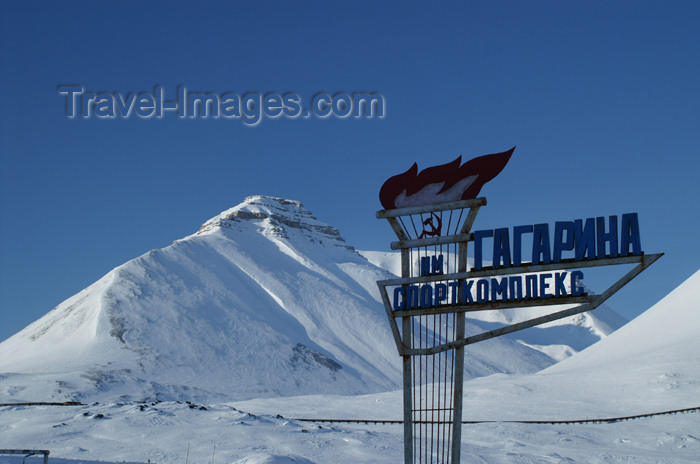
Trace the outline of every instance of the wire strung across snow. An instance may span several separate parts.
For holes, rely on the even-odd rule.
[[[0,407],[15,406],[84,406],[86,405],[80,402],[68,401],[66,402],[29,402],[7,403],[0,403]]]
[[[611,423],[663,415],[693,413],[700,412],[700,407],[682,409],[628,416],[590,419],[568,420],[462,420],[463,424],[502,423],[541,424],[551,424],[555,425],[574,424],[588,424]],[[386,420],[364,419],[320,419],[298,418],[290,418],[289,420],[304,422],[343,423],[387,424],[402,424],[403,420]]]
[[[570,420],[463,420],[462,424],[503,423],[542,424],[564,425],[565,424],[588,424],[611,423],[645,418],[664,415],[693,413],[700,412],[700,406],[696,407],[643,414],[636,415],[605,418]],[[403,420],[361,419],[330,419],[308,418],[287,418],[277,414],[277,418],[285,419],[302,422],[341,423],[387,424],[402,424]],[[0,403],[0,407],[25,406],[87,406],[86,404],[78,402],[27,402],[25,403]],[[435,421],[413,421],[417,423],[421,422],[432,423]]]

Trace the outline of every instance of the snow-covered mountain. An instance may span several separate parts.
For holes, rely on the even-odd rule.
[[[192,400],[211,401],[311,394],[360,394],[398,389],[400,385],[400,364],[375,282],[390,276],[387,270],[371,263],[344,241],[338,230],[318,220],[297,201],[255,195],[204,223],[199,231],[164,248],[150,252],[121,265],[0,345],[0,401]],[[624,322],[610,310],[600,309],[589,315],[475,345],[468,349],[466,376],[474,377],[497,373],[526,373],[538,371],[606,336]],[[475,331],[501,320],[471,320],[470,330]],[[511,319],[516,316],[505,313],[498,317]]]
[[[30,391],[19,395],[18,388],[33,389],[37,374],[54,383],[53,399],[90,399],[108,396],[129,399],[213,399],[300,394],[311,391],[351,394],[395,388],[399,374],[395,352],[377,296],[368,293],[369,283],[386,276],[384,272],[368,263],[345,243],[337,230],[315,219],[299,202],[256,196],[206,222],[198,232],[163,249],[151,251],[120,266],[0,345],[1,396],[14,391],[13,397],[37,400]]]

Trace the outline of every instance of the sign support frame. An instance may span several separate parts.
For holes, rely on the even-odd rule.
[[[448,449],[441,450],[443,462],[459,463],[461,458],[461,441],[465,346],[595,309],[661,257],[664,253],[594,258],[580,260],[568,259],[542,264],[527,263],[513,267],[493,266],[467,270],[468,242],[475,240],[471,230],[480,208],[486,205],[486,198],[480,198],[377,211],[377,219],[387,219],[399,240],[391,243],[391,248],[401,252],[401,277],[377,282],[397,348],[403,364],[404,464],[424,462],[417,454],[429,451],[416,446],[415,426],[418,426],[418,440],[430,440],[430,453],[433,453],[433,427],[437,427],[437,445],[445,447],[448,432],[451,440]],[[462,296],[468,279],[526,274],[635,263],[637,265],[601,294],[597,295],[584,293],[559,296],[550,295],[516,300],[511,299],[466,303]],[[448,355],[452,353],[450,420],[447,419],[438,399],[438,408],[428,407],[427,389],[425,410],[422,404],[423,377],[417,382],[415,369],[421,377],[422,362],[416,366],[414,358]],[[575,306],[471,336],[466,337],[466,312],[538,306],[551,306],[573,304]],[[457,292],[457,304],[436,304],[437,306],[394,308],[387,289],[391,287],[401,287],[405,295],[416,284],[436,284],[442,281],[456,282],[453,292]],[[420,259],[428,259],[428,247],[440,247],[441,253],[443,244],[455,248],[456,260],[450,273],[437,272],[425,273],[421,269],[420,276],[413,275],[413,249]],[[452,340],[437,344],[433,332],[433,346],[415,348],[415,329],[422,336],[428,334],[429,323],[421,322],[425,316],[440,317],[441,328],[444,314],[449,324],[451,315],[454,329]],[[453,211],[460,210],[458,222],[462,221],[462,213],[469,209],[462,225],[447,235],[429,233],[430,237],[424,238],[426,224],[438,213],[449,212],[451,221]],[[424,226],[423,233],[419,237],[413,218],[418,215]],[[413,239],[402,217],[409,217],[415,233]],[[435,380],[433,363],[433,376],[427,375],[424,382],[432,380],[434,396]],[[414,383],[419,387],[418,401],[414,389]],[[429,439],[426,424],[430,424],[431,430]],[[422,247],[426,258],[420,257]],[[434,331],[437,319],[432,319]],[[401,318],[401,329],[396,321]],[[425,438],[421,427],[426,427]],[[426,221],[423,214],[431,215]],[[437,410],[438,420],[433,419]],[[422,402],[418,408],[415,401]],[[572,276],[572,287],[576,285]]]

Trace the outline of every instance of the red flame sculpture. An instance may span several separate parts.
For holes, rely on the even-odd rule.
[[[461,156],[449,163],[424,169],[419,174],[417,163],[404,173],[389,178],[381,187],[379,195],[382,206],[386,209],[392,209],[413,206],[418,206],[443,202],[476,198],[484,184],[492,179],[501,172],[509,160],[516,147],[504,152],[480,156],[461,164]]]

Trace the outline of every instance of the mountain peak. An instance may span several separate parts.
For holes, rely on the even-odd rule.
[[[241,205],[259,205],[257,206],[266,205],[272,207],[277,207],[281,206],[291,208],[304,209],[303,205],[300,201],[265,195],[252,195],[246,197]]]
[[[196,235],[206,234],[221,229],[240,229],[245,228],[252,224],[264,235],[287,239],[292,235],[300,234],[313,241],[330,241],[337,246],[353,250],[341,236],[338,229],[320,221],[298,201],[263,195],[247,196],[242,203],[222,212],[204,223]]]

